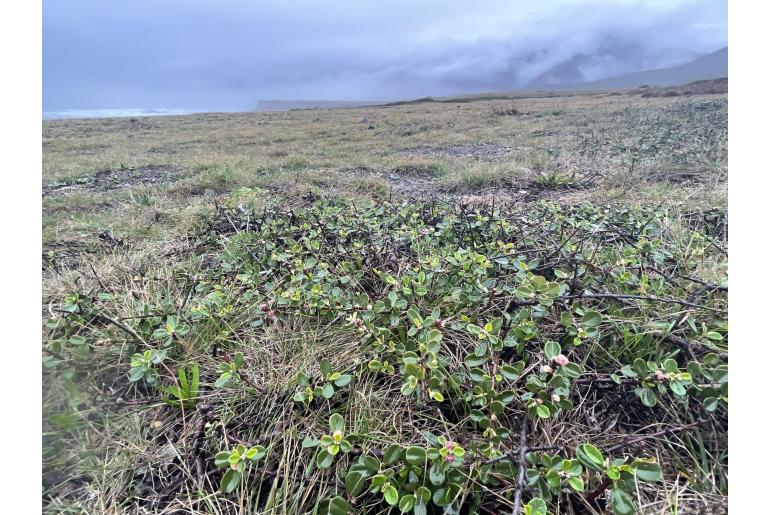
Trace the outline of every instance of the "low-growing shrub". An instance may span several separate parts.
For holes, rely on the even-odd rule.
[[[50,324],[44,360],[47,378],[82,400],[88,361],[113,359],[124,383],[132,383],[134,395],[164,400],[172,407],[163,407],[188,439],[179,463],[196,473],[179,476],[189,490],[173,485],[178,496],[201,489],[225,502],[248,502],[251,510],[264,513],[281,504],[288,512],[361,513],[391,509],[409,513],[558,512],[566,502],[625,515],[654,500],[663,482],[681,481],[677,487],[709,492],[726,488],[726,464],[722,460],[728,394],[727,369],[726,278],[715,285],[698,277],[705,264],[725,261],[719,246],[694,223],[672,227],[670,213],[582,205],[568,208],[545,203],[493,208],[448,207],[437,203],[395,204],[314,199],[306,208],[229,206],[188,235],[198,253],[221,255],[217,266],[183,263],[166,278],[145,278],[139,299],[117,303],[120,284],[111,285],[111,293],[79,292],[64,298]],[[208,491],[220,468],[226,469],[217,494]],[[669,446],[655,443],[663,436],[679,442]],[[66,424],[68,408],[57,419]]]

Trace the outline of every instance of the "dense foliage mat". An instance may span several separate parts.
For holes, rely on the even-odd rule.
[[[618,515],[727,495],[727,268],[722,215],[608,208],[592,205],[452,206],[435,203],[399,204],[310,199],[302,209],[276,205],[223,207],[188,236],[186,250],[168,267],[159,267],[152,253],[99,279],[94,288],[79,288],[51,308],[43,359],[46,388],[44,434],[44,488],[49,510],[88,505],[89,489],[112,490],[113,508],[194,512],[379,513],[590,513],[607,509]]]

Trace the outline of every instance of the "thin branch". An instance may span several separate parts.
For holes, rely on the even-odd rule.
[[[521,446],[517,446],[517,447],[500,456],[488,460],[483,464],[494,464],[504,460],[513,458],[517,454],[522,450]],[[553,450],[557,451],[561,451],[564,449],[563,446],[555,445],[549,445],[545,446],[536,446],[532,447],[528,446],[525,446],[524,453],[543,451],[549,451]]]
[[[713,348],[710,346],[697,341],[691,341],[675,335],[666,335],[664,340],[692,353],[694,347],[704,349],[708,351],[717,353],[721,359],[728,359],[728,354]]]
[[[613,446],[604,449],[607,454],[611,453],[647,439],[688,430],[693,428],[705,422],[705,420],[701,420],[693,423],[666,429],[657,432],[636,436],[638,437],[628,438],[622,442]],[[612,480],[606,476],[601,483],[586,497],[586,501],[590,504],[595,503],[596,499],[612,484]],[[626,457],[625,463],[629,463],[632,457]]]
[[[609,477],[605,477],[599,485],[586,497],[586,501],[590,504],[594,504],[599,495],[600,495],[612,484],[613,480]],[[631,457],[627,457],[624,463],[628,463],[631,459]]]
[[[206,424],[210,421],[213,416],[211,406],[206,404],[201,404],[197,407],[200,414],[200,418],[198,426],[193,437],[193,442],[194,442],[192,454],[194,458],[194,462],[198,484],[202,488],[204,484],[205,472],[205,465],[203,457],[201,453],[201,449],[204,437]]]
[[[674,427],[672,428],[667,428],[657,432],[639,435],[635,437],[625,439],[624,441],[620,443],[605,449],[608,454],[648,439],[666,435],[667,434],[673,434],[694,428],[708,421],[704,420],[701,420],[692,423]]]
[[[553,300],[563,302],[568,300],[585,298],[592,299],[639,300],[664,303],[677,304],[694,308],[707,310],[723,314],[727,314],[727,310],[707,306],[680,299],[665,297],[649,296],[630,294],[602,293],[584,293],[555,297]],[[536,299],[518,299],[512,297],[504,310],[509,313],[517,307],[536,305],[540,302]]]
[[[627,299],[642,300],[665,303],[671,303],[699,309],[703,309],[719,313],[727,313],[727,311],[722,309],[706,306],[679,299],[663,297],[626,294],[615,294],[611,293],[595,294],[585,294],[580,294],[557,297],[556,299],[560,300],[586,298],[605,299]]]
[[[512,515],[518,515],[520,511],[523,490],[525,486],[526,468],[526,463],[525,459],[527,447],[527,433],[528,419],[525,415],[522,419],[522,425],[520,433],[520,446],[518,458],[519,472],[518,470],[517,486],[515,494]]]
[[[145,345],[149,345],[134,329],[120,321],[116,320],[105,315],[100,313],[98,313],[93,316],[105,322],[111,323]]]

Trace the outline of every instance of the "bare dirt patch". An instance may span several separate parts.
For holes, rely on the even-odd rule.
[[[493,205],[508,205],[535,202],[542,200],[560,201],[572,192],[586,188],[577,186],[567,187],[546,187],[534,181],[518,182],[491,183],[483,186],[465,185],[459,186],[444,182],[440,177],[424,175],[400,175],[392,173],[385,177],[391,185],[393,195],[413,199],[419,199],[432,198],[458,204],[466,204],[472,207],[477,207]]]
[[[70,216],[74,214],[91,213],[95,213],[102,212],[115,207],[117,205],[107,202],[102,202],[97,204],[86,206],[69,206],[65,205],[51,206],[43,206],[43,217],[52,216],[61,213],[66,213]]]
[[[67,182],[50,184],[43,187],[43,196],[69,193],[77,191],[105,191],[145,184],[152,184],[168,182],[176,178],[183,171],[180,167],[169,165],[150,165],[150,166],[101,171],[92,176],[80,178]]]
[[[382,180],[387,182],[392,194],[414,197],[429,197],[436,196],[441,193],[439,181],[437,179],[437,171],[428,167],[405,165],[393,169],[377,170],[366,167],[358,167],[339,170],[337,173],[346,177],[357,177],[362,178],[369,177]]]
[[[433,130],[439,130],[446,127],[450,128],[454,126],[454,122],[450,121],[443,124],[437,121],[426,119],[416,120],[401,124],[391,128],[391,133],[398,136],[411,136],[416,134]]]
[[[398,154],[409,156],[447,156],[455,158],[471,158],[487,160],[495,160],[503,158],[509,155],[513,150],[511,146],[496,144],[464,144],[445,147],[417,146],[400,150]]]
[[[534,202],[545,199],[557,199],[574,188],[547,188],[533,181],[490,185],[476,187],[469,185],[458,186],[447,182],[434,170],[428,167],[406,165],[387,170],[376,170],[366,167],[343,169],[337,172],[345,176],[373,177],[387,182],[390,188],[390,196],[411,199],[434,199],[454,203],[463,203],[473,206]]]
[[[637,173],[642,181],[655,182],[659,181],[674,184],[714,184],[727,181],[727,170],[723,168],[711,166],[699,166],[696,164],[657,164],[654,166],[646,166],[641,168]]]
[[[385,177],[388,181],[393,191],[405,196],[434,196],[441,193],[439,186],[433,175],[421,174],[399,174],[395,170],[386,174]]]
[[[536,130],[531,132],[530,134],[534,137],[546,137],[557,136],[559,135],[561,131],[557,130],[551,130],[545,129],[543,130]]]
[[[199,141],[191,141],[187,142],[183,142],[171,143],[164,145],[152,147],[146,150],[145,153],[148,154],[175,155],[194,148],[202,142]]]
[[[60,271],[66,269],[77,269],[84,265],[84,256],[125,247],[126,243],[122,238],[118,238],[108,231],[103,231],[94,238],[83,240],[62,240],[43,243],[42,254],[42,270]]]

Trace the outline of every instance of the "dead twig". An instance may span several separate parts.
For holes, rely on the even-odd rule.
[[[652,433],[645,434],[630,438],[627,439],[620,443],[605,449],[608,454],[630,446],[645,440],[669,434],[673,434],[696,427],[708,421],[705,420],[701,420],[695,422],[679,426],[671,427]]]
[[[192,453],[195,465],[197,481],[201,488],[203,487],[203,483],[205,476],[205,470],[204,461],[201,452],[202,443],[206,425],[212,417],[211,405],[200,404],[198,408],[201,416],[198,426],[194,435],[193,436],[194,444]]]
[[[640,300],[664,303],[672,303],[694,308],[707,310],[719,313],[728,313],[723,309],[710,307],[680,299],[663,297],[628,294],[616,294],[612,293],[592,294],[580,294],[557,297],[557,300],[577,299],[582,298],[607,299],[627,299]]]
[[[521,451],[521,446],[517,446],[517,447],[506,453],[500,456],[491,459],[486,461],[485,464],[494,464],[512,458]],[[544,446],[532,446],[534,447],[526,446],[524,450],[526,453],[532,452],[547,451],[561,451],[564,449],[563,446],[555,445],[548,445]]]
[[[126,324],[101,313],[94,314],[95,318],[96,318],[108,323],[110,323],[127,333],[140,342],[145,345],[148,345],[146,341],[132,328]]]
[[[609,454],[648,439],[666,435],[667,434],[672,434],[694,428],[705,422],[705,420],[701,420],[696,422],[662,430],[657,432],[636,436],[638,437],[629,438],[620,443],[605,449],[605,453]],[[613,483],[609,477],[605,477],[601,483],[586,497],[586,501],[590,504],[594,504],[597,498]],[[627,456],[626,463],[630,462],[632,458]]]
[[[520,432],[520,446],[518,456],[518,464],[519,468],[517,482],[517,486],[514,499],[514,504],[512,512],[513,515],[518,515],[520,511],[522,495],[525,486],[526,468],[526,461],[525,459],[527,447],[527,430],[528,420],[525,415],[522,419],[522,426]]]

